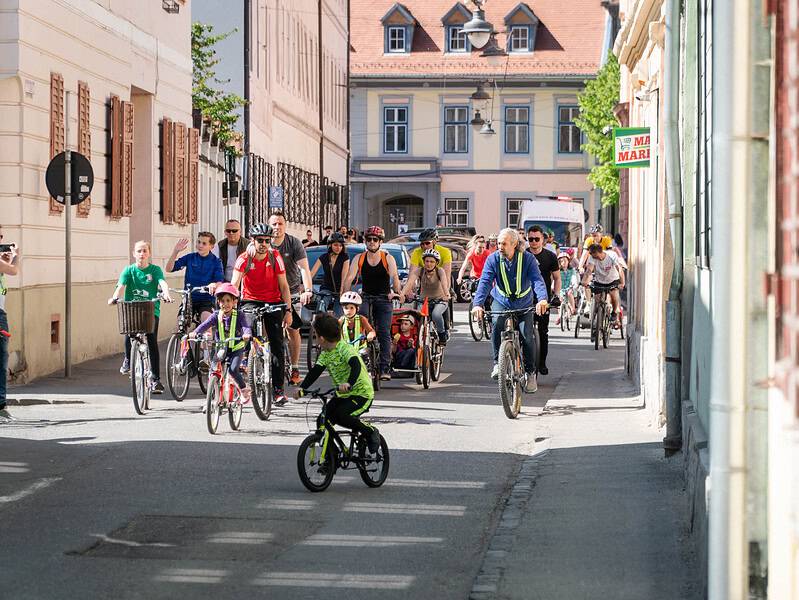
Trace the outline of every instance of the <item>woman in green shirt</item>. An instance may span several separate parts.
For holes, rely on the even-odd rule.
[[[112,296],[109,300],[109,304],[115,303],[124,292],[124,301],[132,301],[153,300],[158,297],[159,291],[165,302],[172,302],[169,292],[168,286],[161,268],[150,263],[151,255],[150,243],[143,241],[137,241],[134,246],[133,256],[136,261],[124,269],[119,278],[117,286]],[[153,332],[146,335],[151,359],[152,379],[151,384],[153,393],[158,394],[163,393],[164,389],[163,385],[160,381],[160,359],[157,341],[160,312],[160,302],[155,302],[155,327]],[[130,337],[125,335],[125,357],[119,372],[126,375],[130,370]]]

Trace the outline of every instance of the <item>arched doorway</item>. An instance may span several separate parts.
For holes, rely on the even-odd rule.
[[[416,196],[400,196],[384,202],[383,213],[383,221],[382,226],[386,233],[386,238],[390,239],[399,235],[399,225],[404,224],[411,228],[417,228],[423,226],[424,200]]]

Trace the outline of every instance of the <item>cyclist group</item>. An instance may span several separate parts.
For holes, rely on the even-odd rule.
[[[236,363],[231,372],[247,400],[251,394],[240,371],[252,333],[250,313],[263,305],[280,305],[283,310],[259,315],[272,353],[271,377],[275,406],[286,404],[284,375],[288,373],[289,383],[307,390],[325,367],[330,371],[341,401],[330,407],[338,422],[359,428],[352,419],[368,408],[375,393],[361,356],[353,346],[355,339],[377,340],[379,380],[390,381],[393,366],[406,366],[413,357],[413,344],[403,319],[392,336],[393,301],[430,301],[430,318],[442,347],[449,340],[448,303],[451,297],[452,252],[438,242],[437,230],[430,228],[419,233],[419,246],[411,254],[408,280],[401,283],[395,258],[381,247],[386,236],[378,225],[364,231],[365,251],[350,257],[343,233],[331,231],[324,239],[328,249],[310,269],[303,242],[286,233],[286,216],[276,211],[266,222],[252,226],[247,240],[237,219],[225,223],[225,238],[217,244],[213,233],[199,232],[195,251],[177,258],[189,245],[189,239],[178,240],[165,266],[168,272],[185,270],[185,286],[191,289],[191,306],[198,333],[208,332],[217,339],[230,340],[229,349]],[[476,286],[473,296],[473,315],[480,320],[488,308],[493,316],[492,342],[494,363],[490,377],[497,378],[499,349],[507,311],[527,310],[518,319],[522,341],[526,392],[537,391],[537,374],[547,375],[549,307],[561,297],[574,313],[574,291],[581,280],[585,286],[592,275],[595,283],[608,287],[617,320],[620,313],[619,289],[624,288],[624,261],[597,225],[586,239],[578,262],[569,252],[553,253],[551,237],[539,226],[531,226],[525,240],[516,229],[504,229],[497,235],[474,237],[456,280],[460,286],[469,267]],[[146,336],[151,358],[151,392],[163,393],[157,340],[159,307],[157,300],[172,301],[163,270],[150,262],[150,244],[142,240],[134,245],[134,263],[126,267],[109,302],[151,300],[155,303],[155,329]],[[312,324],[322,352],[302,382],[299,371],[301,308],[313,299],[312,279],[321,267],[324,277],[317,297],[325,303]],[[126,355],[119,372],[129,372],[130,344],[126,335]],[[375,431],[365,431],[371,443],[377,443]],[[284,355],[284,334],[287,339],[288,356]]]

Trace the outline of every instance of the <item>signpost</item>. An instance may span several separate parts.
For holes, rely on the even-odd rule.
[[[268,206],[270,210],[284,210],[284,190],[282,186],[270,186],[268,189]]]
[[[64,337],[65,365],[64,376],[68,378],[71,374],[71,287],[72,283],[71,268],[71,206],[81,203],[90,195],[94,182],[94,176],[91,164],[85,156],[67,149],[55,156],[48,165],[45,176],[45,182],[49,193],[58,202],[65,205],[65,333]],[[66,104],[66,124],[65,139],[68,145],[69,135],[69,115],[70,95],[67,91]]]
[[[627,168],[650,167],[650,128],[646,127],[640,127],[638,128],[616,128],[613,130],[614,142],[614,165],[618,168]]]

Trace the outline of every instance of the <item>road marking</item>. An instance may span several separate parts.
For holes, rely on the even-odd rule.
[[[208,543],[227,544],[233,544],[256,545],[264,544],[274,539],[274,534],[270,533],[252,532],[218,532],[207,539]]]
[[[21,473],[31,471],[28,467],[28,463],[22,462],[0,462],[0,473]]]
[[[129,547],[161,547],[165,548],[170,547],[175,547],[175,545],[173,544],[157,542],[138,542],[114,538],[108,536],[103,534],[91,534],[92,536],[97,538],[106,543],[114,544]]]
[[[358,502],[352,502],[344,505],[342,509],[343,512],[360,512],[371,513],[396,514],[442,516],[452,516],[461,517],[465,515],[466,506],[448,505],[405,504],[364,503]]]
[[[293,510],[301,511],[302,510],[312,510],[316,508],[318,502],[311,500],[276,499],[264,499],[256,505],[257,509]]]
[[[445,542],[443,538],[433,537],[389,536],[367,536],[345,535],[323,534],[316,534],[299,543],[300,545],[321,546],[352,547],[382,547],[405,546],[415,544],[437,544]]]
[[[385,485],[389,486],[404,487],[438,488],[441,489],[482,489],[486,487],[486,482],[468,481],[433,481],[423,480],[401,479],[390,479],[386,481]]]
[[[407,589],[413,584],[416,578],[412,576],[396,575],[367,575],[311,572],[276,572],[264,574],[252,581],[252,585],[327,588],[387,589]]]
[[[10,495],[0,496],[0,504],[12,503],[25,498],[44,488],[48,487],[54,483],[61,480],[60,476],[59,477],[45,478],[36,481],[26,488]]]
[[[225,576],[229,574],[229,571],[225,570],[199,569],[167,569],[160,575],[154,577],[154,581],[161,581],[179,583],[220,583]]]

